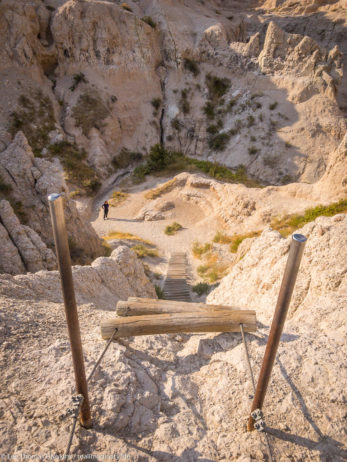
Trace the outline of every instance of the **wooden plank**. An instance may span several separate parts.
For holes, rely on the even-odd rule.
[[[255,311],[251,310],[232,310],[207,313],[199,313],[193,312],[125,317],[120,317],[107,320],[101,324],[101,332],[102,338],[106,340],[110,338],[117,327],[116,338],[146,335],[175,333],[222,332],[240,332],[240,323],[243,323],[244,331],[249,332],[256,332],[256,318]]]
[[[131,316],[150,315],[170,313],[190,312],[203,313],[209,313],[217,311],[226,311],[237,310],[240,308],[220,305],[209,305],[202,303],[194,303],[169,300],[154,299],[129,297],[128,301],[120,301],[117,303],[116,312],[118,316]]]

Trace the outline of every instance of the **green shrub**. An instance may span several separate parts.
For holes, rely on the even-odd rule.
[[[221,133],[216,135],[215,135],[209,139],[208,144],[210,149],[221,151],[225,149],[228,142],[231,136],[227,133]]]
[[[210,285],[206,283],[201,282],[193,286],[192,290],[199,296],[203,295],[204,294],[208,294],[211,288],[211,286]]]
[[[248,115],[247,119],[248,125],[248,127],[250,127],[254,125],[255,121],[254,117],[252,115]]]
[[[278,102],[273,102],[275,103],[271,103],[269,106],[269,109],[272,110],[273,110],[278,106]]]
[[[198,66],[197,62],[191,59],[187,58],[185,58],[184,61],[184,68],[188,70],[190,72],[196,77],[200,72],[199,66]]]
[[[188,96],[188,91],[189,90],[185,89],[181,91],[180,107],[183,112],[185,115],[189,113],[190,111],[190,104],[187,98]]]
[[[96,91],[90,92],[80,95],[76,105],[72,111],[72,116],[74,117],[76,126],[80,127],[82,129],[82,133],[87,137],[91,129],[94,127],[101,131],[105,127],[104,120],[106,118],[110,115],[110,110],[108,106],[103,102],[101,97]]]
[[[142,20],[143,21],[148,24],[148,25],[154,29],[156,28],[156,24],[152,18],[153,17],[147,16],[145,16],[141,18]]]
[[[174,130],[179,131],[181,130],[181,121],[180,123],[179,119],[175,118],[172,120],[171,121],[171,125]]]
[[[219,131],[219,127],[217,125],[213,124],[214,125],[209,125],[206,130],[209,134],[213,135],[218,133]]]
[[[220,78],[216,76],[210,75],[212,74],[207,74],[206,77],[206,84],[209,91],[209,94],[211,99],[216,100],[224,96],[230,87],[231,83],[229,79],[225,78]]]
[[[162,103],[162,100],[159,98],[153,98],[151,101],[152,106],[157,110],[159,109]]]
[[[207,118],[211,120],[213,120],[215,117],[215,104],[210,101],[207,101],[203,107],[203,111]]]
[[[171,225],[166,226],[165,231],[164,229],[165,234],[169,235],[173,235],[177,233],[177,231],[181,230],[183,228],[182,225],[176,222],[175,222]]]
[[[160,286],[156,285],[155,284],[155,288],[156,294],[159,300],[160,299],[165,299],[164,292],[161,288]]]
[[[256,147],[252,146],[250,148],[249,146],[248,152],[250,155],[254,155],[258,153],[258,149]]]
[[[71,91],[73,92],[77,87],[80,83],[88,83],[88,82],[85,77],[84,73],[80,72],[80,73],[74,75],[73,78],[73,83],[71,87],[70,88]]]
[[[255,136],[251,136],[250,139],[252,142],[256,142],[256,137]]]

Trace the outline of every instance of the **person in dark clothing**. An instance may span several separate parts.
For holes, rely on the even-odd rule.
[[[107,219],[109,210],[109,205],[108,201],[105,201],[103,205],[102,206],[103,210],[104,208],[104,220]]]

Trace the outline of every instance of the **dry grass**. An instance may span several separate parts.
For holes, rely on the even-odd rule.
[[[208,252],[212,249],[212,244],[210,243],[201,244],[197,241],[196,240],[193,244],[192,248],[192,252],[195,258],[201,259],[202,255],[207,253]]]
[[[214,243],[223,244],[230,244],[232,241],[232,237],[220,231],[218,231],[214,237],[213,240]]]
[[[270,226],[274,229],[280,232],[285,238],[296,230],[301,228],[306,224],[313,221],[320,216],[333,216],[339,213],[347,213],[347,199],[343,199],[339,201],[331,204],[327,206],[321,205],[305,210],[304,214],[299,215],[299,214],[288,215],[281,218],[274,218]]]
[[[110,115],[110,109],[103,101],[100,95],[95,91],[90,91],[79,96],[76,106],[72,109],[72,116],[74,117],[76,125],[82,129],[83,135],[87,137],[90,131],[94,127],[101,131],[105,126],[104,120]]]
[[[261,231],[256,231],[248,233],[241,235],[235,235],[231,237],[230,252],[233,253],[237,253],[238,248],[241,243],[247,238],[252,238],[260,235]]]
[[[220,280],[227,275],[229,268],[229,263],[219,261],[219,256],[211,251],[205,258],[204,264],[199,266],[197,270],[198,274],[204,281],[208,281],[210,283],[214,283]]]
[[[112,194],[109,202],[112,207],[116,207],[122,203],[128,198],[129,194],[121,191],[114,191]]]
[[[155,245],[149,241],[146,240],[138,236],[134,235],[130,233],[126,233],[117,231],[111,231],[108,235],[103,237],[104,241],[117,240],[128,240],[141,242],[150,246],[155,247]]]
[[[175,222],[170,225],[166,226],[165,231],[164,229],[165,234],[169,235],[173,235],[177,233],[177,231],[178,231],[182,229],[182,225],[176,222]]]
[[[147,199],[153,200],[157,198],[163,194],[169,192],[174,186],[177,180],[175,178],[154,189],[147,191],[144,196]]]
[[[155,249],[153,249],[149,248],[142,244],[138,244],[130,248],[136,253],[139,258],[150,257],[158,257],[158,251]]]

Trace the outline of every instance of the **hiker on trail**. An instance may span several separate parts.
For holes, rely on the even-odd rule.
[[[104,210],[104,220],[107,219],[109,210],[109,204],[107,200],[106,200],[102,206],[102,207]]]

